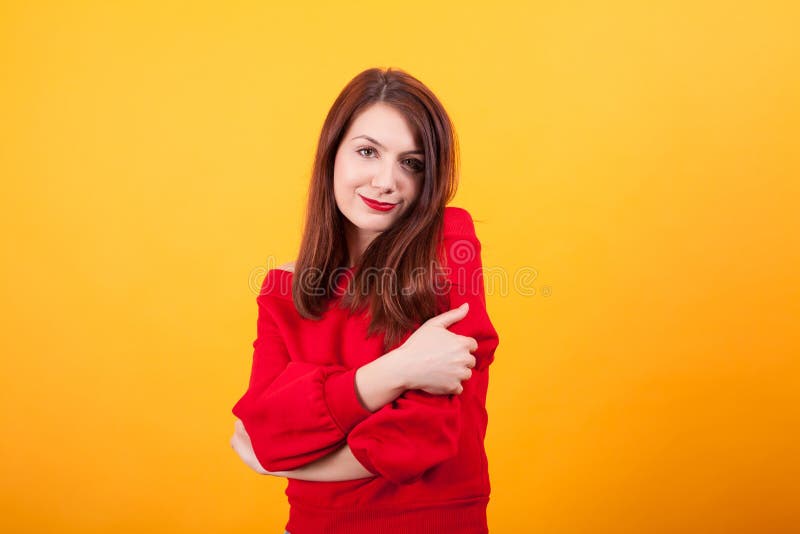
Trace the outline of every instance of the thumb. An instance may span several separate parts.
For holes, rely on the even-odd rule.
[[[469,308],[469,304],[465,302],[460,306],[447,311],[432,318],[425,322],[430,325],[439,326],[446,328],[465,317]]]

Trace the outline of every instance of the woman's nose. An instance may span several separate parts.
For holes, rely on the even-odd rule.
[[[375,174],[372,180],[372,186],[387,191],[393,191],[396,185],[395,180],[391,166],[383,166],[380,171]]]

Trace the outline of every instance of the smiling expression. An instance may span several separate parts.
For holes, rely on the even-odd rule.
[[[346,220],[348,246],[351,259],[359,255],[375,237],[392,226],[414,202],[419,195],[424,174],[424,156],[422,148],[412,129],[402,114],[390,105],[378,102],[369,107],[356,117],[343,137],[335,156],[333,186],[336,203]]]

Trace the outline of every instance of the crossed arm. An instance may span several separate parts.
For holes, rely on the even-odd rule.
[[[345,481],[380,476],[399,484],[411,482],[426,470],[456,455],[461,427],[459,395],[432,395],[396,380],[406,363],[392,351],[361,368],[355,373],[356,393],[364,408],[373,414],[356,425],[351,394],[349,412],[346,406],[338,406],[348,419],[345,444],[333,450],[341,436],[335,431],[339,421],[327,421],[326,430],[315,433],[307,418],[295,429],[315,438],[312,449],[289,448],[271,453],[268,439],[282,437],[277,431],[261,433],[256,440],[262,459],[274,466],[295,468],[288,471],[266,471],[256,457],[243,423],[238,419],[231,445],[246,464],[258,473],[310,481]],[[474,353],[477,363],[472,372],[485,371],[494,358],[499,338],[487,314],[481,270],[480,245],[468,213],[451,210],[450,232],[445,228],[444,249],[460,274],[448,296],[449,310],[469,301],[471,313],[450,327],[452,333],[474,337],[479,343]],[[271,419],[287,420],[287,413],[277,413],[281,392],[287,392],[283,401],[312,392],[320,412],[325,410],[325,397],[312,388],[328,376],[322,371],[305,373],[310,377],[305,383],[301,380],[291,381],[297,388],[274,389],[269,395],[258,396],[258,390],[238,402],[233,412],[245,420],[249,417],[254,421],[253,432],[266,429],[257,426],[264,418],[260,416],[266,402]],[[259,337],[254,344],[254,371],[260,360],[273,359],[272,351],[290,361],[285,347],[279,346],[280,334],[259,304]],[[462,247],[466,238],[473,248],[466,258],[454,256],[451,248]],[[304,378],[305,369],[302,363],[294,362],[294,378]],[[396,398],[398,404],[390,409],[381,408]],[[300,465],[299,458],[315,457],[313,461]],[[369,371],[382,377],[363,378]],[[302,417],[306,414],[290,410],[291,415]],[[285,402],[283,408],[295,408],[295,404]],[[322,448],[332,452],[321,457]],[[417,450],[426,450],[426,455],[416,454]],[[345,381],[339,380],[340,391]],[[266,343],[273,340],[275,346]]]
[[[235,431],[230,441],[232,447],[243,461],[252,469],[261,474],[312,481],[341,481],[373,477],[377,475],[368,470],[356,459],[347,443],[328,455],[290,471],[268,471],[261,466],[254,452],[250,438],[241,420],[236,418]],[[355,375],[358,399],[366,409],[373,412],[395,399],[408,388],[402,370],[402,357],[398,358],[399,351],[396,350],[361,367]]]
[[[260,474],[311,481],[340,481],[367,478],[377,476],[364,468],[361,464],[353,455],[347,444],[330,454],[320,459],[293,470],[271,472],[264,469],[258,461],[254,453],[250,439],[241,421],[237,419],[235,423],[235,432],[231,439],[231,446],[245,463],[252,469]]]

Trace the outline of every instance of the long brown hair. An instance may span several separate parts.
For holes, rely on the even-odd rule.
[[[416,325],[441,312],[441,267],[440,240],[445,206],[455,196],[458,180],[458,143],[452,123],[440,101],[423,83],[402,70],[370,68],[355,76],[339,94],[328,113],[320,134],[310,185],[303,238],[295,266],[292,287],[293,300],[299,313],[306,318],[318,320],[340,283],[338,276],[346,274],[347,248],[343,215],[337,206],[333,190],[333,172],[336,153],[343,136],[356,116],[375,103],[381,102],[392,106],[404,116],[422,144],[425,160],[424,176],[419,196],[395,224],[374,239],[353,266],[352,280],[339,305],[355,314],[367,308],[370,320],[368,335],[384,332],[384,351],[396,344]]]

